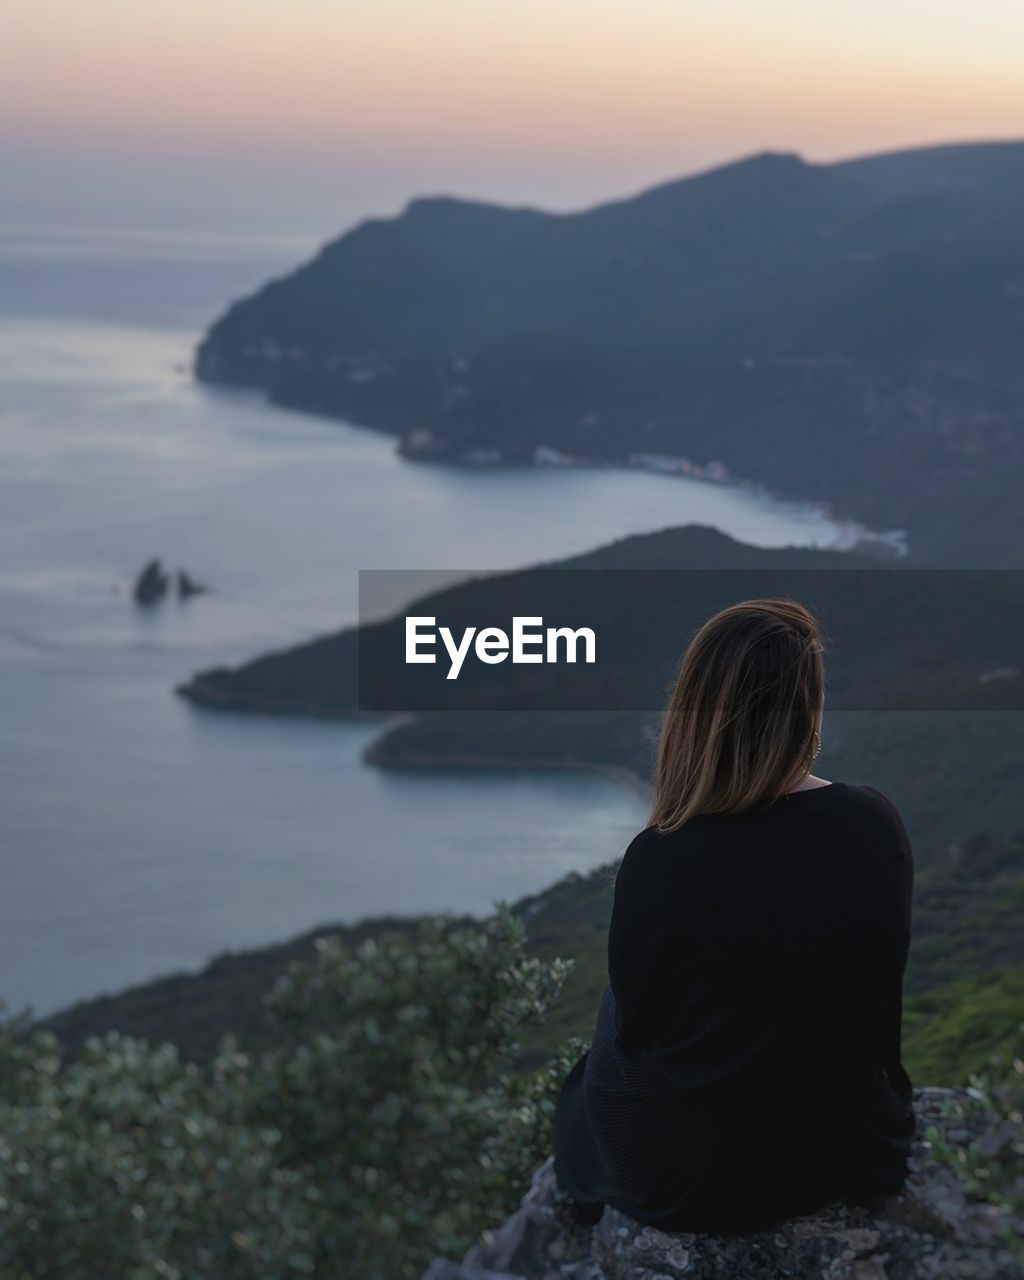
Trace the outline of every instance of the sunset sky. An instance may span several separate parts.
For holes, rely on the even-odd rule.
[[[530,0],[16,0],[8,8],[0,57],[0,159],[5,177],[0,218],[190,225],[249,230],[329,231],[369,212],[391,212],[413,193],[447,191],[564,208],[578,206],[762,148],[785,149],[822,159],[937,141],[1024,136],[1024,4],[1016,0]]]

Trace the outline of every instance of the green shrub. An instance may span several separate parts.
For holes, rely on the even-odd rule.
[[[925,1086],[967,1083],[971,1075],[985,1071],[994,1053],[1010,1054],[1019,1041],[1019,1027],[1024,1014],[1024,966],[1018,966],[993,974],[968,976],[958,981],[909,998],[904,1006],[903,1029],[903,1059],[915,1084]]]
[[[1012,1053],[994,1055],[985,1071],[972,1076],[967,1101],[952,1103],[952,1115],[969,1128],[978,1128],[981,1135],[963,1145],[953,1145],[936,1129],[928,1131],[927,1136],[937,1157],[947,1163],[957,1175],[969,1197],[989,1204],[997,1213],[1003,1239],[1020,1260],[1024,1263],[1024,1059]],[[1018,1044],[1024,1036],[1023,1024],[1018,1030]]]
[[[416,1276],[434,1253],[458,1253],[484,1227],[502,1216],[548,1148],[551,1111],[571,1050],[529,1077],[506,1072],[522,1028],[545,1017],[569,966],[526,956],[522,924],[503,910],[482,925],[457,927],[438,919],[350,947],[337,938],[319,942],[312,962],[293,964],[268,997],[279,1035],[274,1048],[251,1057],[227,1039],[207,1070],[182,1062],[175,1050],[117,1036],[91,1040],[75,1060],[64,1060],[53,1036],[10,1023],[0,1033],[0,1275],[35,1280],[120,1280],[316,1276],[363,1280]]]

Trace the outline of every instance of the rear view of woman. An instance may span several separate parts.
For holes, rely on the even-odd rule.
[[[660,744],[651,825],[632,840],[617,875],[608,949],[609,984],[599,1009],[592,1047],[566,1078],[556,1111],[556,1174],[582,1214],[605,1203],[664,1229],[729,1232],[754,1229],[836,1199],[892,1193],[902,1185],[913,1124],[910,1083],[900,1059],[901,985],[909,944],[912,856],[903,824],[889,800],[871,787],[825,781],[810,772],[820,746],[825,677],[818,624],[808,610],[788,600],[755,600],[728,608],[703,625],[689,646],[666,712]]]

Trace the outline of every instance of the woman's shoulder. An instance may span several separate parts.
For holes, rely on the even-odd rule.
[[[642,883],[650,886],[669,881],[676,882],[680,877],[688,874],[699,861],[697,855],[705,843],[702,837],[708,824],[707,816],[699,815],[680,828],[667,831],[651,824],[636,834],[627,847],[619,864],[617,880],[620,885]]]
[[[843,788],[844,794],[849,797],[848,803],[851,807],[888,825],[894,826],[900,833],[904,830],[901,816],[897,807],[887,794],[872,785],[866,784],[845,784]]]
[[[667,901],[678,901],[680,892],[691,883],[694,859],[688,856],[690,842],[683,838],[683,830],[663,832],[654,826],[648,826],[636,834],[621,857],[615,876],[615,901],[618,908],[643,903],[650,907],[657,903],[663,904]]]
[[[636,834],[625,849],[618,867],[618,877],[620,881],[640,871],[645,871],[657,865],[666,866],[665,854],[676,846],[676,841],[672,838],[679,833],[661,831],[657,826],[649,825]]]
[[[870,861],[887,868],[901,867],[912,875],[913,852],[910,840],[898,808],[888,795],[872,784],[835,784],[825,791],[835,789],[830,816],[821,829],[833,832],[837,846],[855,850],[859,865],[864,866]]]
[[[630,842],[625,851],[622,862],[642,862],[646,864],[663,860],[668,856],[674,859],[681,849],[690,844],[696,831],[702,824],[702,816],[698,815],[684,826],[676,829],[665,830],[655,825],[649,825],[637,833]]]
[[[859,825],[889,830],[905,841],[906,833],[899,810],[885,793],[872,785],[834,782],[791,793],[762,808],[731,815],[711,814],[697,815],[682,827],[667,831],[649,825],[635,835],[624,853],[621,866],[642,864],[646,869],[669,860],[675,864],[687,850],[699,849],[710,841],[717,844],[724,835],[732,842],[740,829],[751,833],[763,827],[774,830],[780,815],[795,815],[808,809],[821,815],[830,811],[843,821],[853,820]]]

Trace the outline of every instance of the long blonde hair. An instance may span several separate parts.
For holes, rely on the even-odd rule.
[[[818,621],[802,604],[786,599],[758,599],[739,603],[719,612],[701,626],[687,648],[663,719],[655,775],[655,798],[650,824],[666,831],[678,829],[698,813],[739,813],[772,801],[799,782],[808,773],[815,753],[824,696],[823,642]]]

